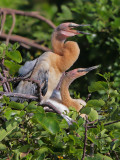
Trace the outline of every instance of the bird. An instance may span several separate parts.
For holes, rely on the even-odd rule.
[[[61,24],[53,30],[51,41],[52,47],[52,51],[49,51],[44,53],[33,61],[27,61],[19,70],[19,76],[33,80],[38,80],[41,87],[41,92],[42,98],[40,102],[40,104],[44,103],[48,99],[49,99],[53,91],[56,87],[63,73],[71,67],[75,62],[78,58],[80,53],[80,49],[77,43],[73,41],[66,41],[67,38],[70,37],[81,34],[90,34],[78,30],[75,28],[83,26],[88,26],[86,25],[78,24],[70,22],[66,22]],[[20,93],[32,95],[37,95],[38,93],[38,87],[35,83],[21,80],[15,90],[12,92],[19,93]],[[23,99],[13,98],[14,101],[23,101]]]
[[[71,107],[75,108],[78,113],[82,108],[84,106],[86,106],[86,102],[84,100],[80,99],[75,99],[71,98],[69,91],[69,87],[74,80],[80,77],[85,75],[89,72],[93,70],[98,68],[100,66],[95,66],[91,67],[85,68],[80,68],[74,69],[65,73],[65,74],[60,81],[59,87],[60,86],[60,91],[58,86],[58,88],[54,90],[52,95],[51,95],[50,99],[47,100],[47,102],[49,102],[53,105],[62,113],[67,113],[65,112],[69,113],[69,107]],[[84,113],[82,116],[84,117]]]

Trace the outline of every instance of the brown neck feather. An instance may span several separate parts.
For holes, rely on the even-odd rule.
[[[65,77],[62,82],[60,91],[61,93],[62,103],[68,107],[69,108],[70,107],[74,107],[78,112],[81,108],[81,105],[74,99],[71,98],[69,91],[69,87],[73,80],[73,79],[69,77]]]
[[[58,39],[56,34],[57,33],[53,32],[51,41],[52,45],[52,49],[54,53],[61,55],[63,55],[63,53],[62,49],[64,45],[64,41],[66,41],[62,39]]]
[[[72,100],[72,99],[69,92],[69,87],[70,83],[68,77],[65,77],[62,82],[61,85],[60,91],[61,93],[62,103],[68,106],[68,103],[67,102]]]
[[[61,72],[63,72],[69,69],[75,62],[77,60],[80,53],[80,51],[79,47],[77,43],[72,41],[66,41],[68,42],[64,43],[62,50],[62,55],[58,60],[57,65],[58,63],[58,68],[59,68]]]

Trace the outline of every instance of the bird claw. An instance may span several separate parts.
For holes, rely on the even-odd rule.
[[[68,116],[64,114],[61,114],[61,115],[67,122],[69,126],[73,124],[74,123],[76,123],[76,121],[75,121],[71,118]]]

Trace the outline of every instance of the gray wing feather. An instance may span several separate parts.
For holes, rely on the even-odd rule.
[[[35,60],[31,61],[27,61],[19,70],[19,72],[18,72],[20,77],[24,77],[32,71],[36,64],[37,60],[36,58]]]

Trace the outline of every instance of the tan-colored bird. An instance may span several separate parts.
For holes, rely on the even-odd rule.
[[[69,112],[69,107],[71,107],[75,108],[78,113],[80,111],[82,107],[86,105],[86,102],[84,100],[80,99],[73,99],[70,95],[69,91],[69,87],[74,80],[80,77],[85,75],[90,71],[94,70],[95,69],[99,67],[97,66],[92,66],[94,67],[84,68],[80,68],[72,70],[68,72],[66,72],[66,73],[62,78],[62,80],[60,86],[60,92],[58,89],[54,91],[51,97],[48,101],[49,102],[54,105],[57,109],[63,113],[68,112]],[[84,118],[84,115],[83,116]]]
[[[26,62],[25,65],[20,68],[19,73],[21,76],[32,79],[37,80],[39,80],[40,84],[40,85],[44,84],[41,91],[42,91],[42,99],[41,104],[45,102],[51,95],[53,91],[56,87],[62,75],[62,73],[69,69],[75,62],[78,58],[80,51],[79,47],[77,43],[73,41],[65,41],[67,37],[71,37],[80,34],[88,34],[81,31],[75,30],[74,28],[81,26],[88,26],[86,25],[81,25],[68,22],[70,23],[63,23],[58,26],[54,31],[52,35],[51,41],[53,50],[53,52],[46,52],[36,59],[35,60]],[[26,81],[21,81],[14,92],[32,95],[37,95],[38,93],[37,89],[37,85],[34,83]],[[18,100],[18,99],[13,98],[12,100]],[[22,101],[20,98],[19,100]]]

